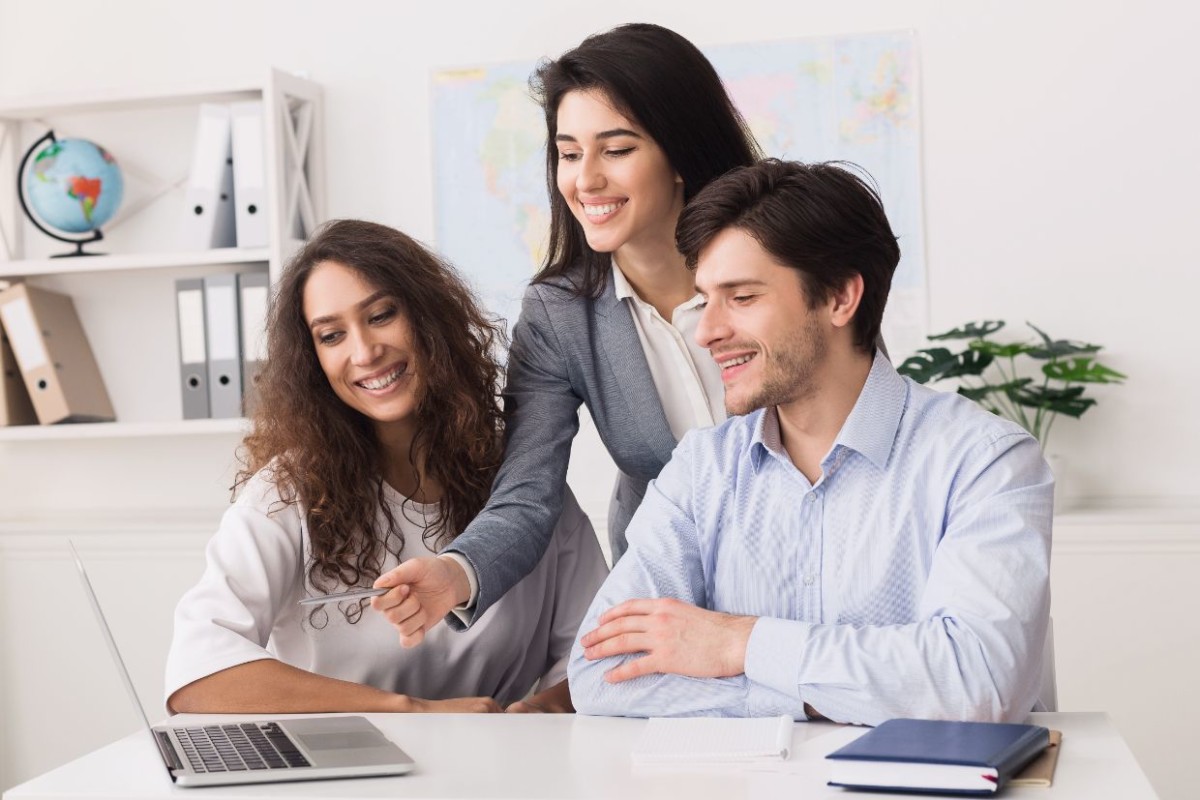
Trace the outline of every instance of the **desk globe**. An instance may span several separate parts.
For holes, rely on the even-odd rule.
[[[18,180],[22,205],[33,224],[49,236],[76,245],[76,251],[65,255],[87,255],[82,248],[84,243],[102,239],[100,227],[111,219],[120,205],[123,194],[123,176],[113,156],[102,147],[85,139],[56,139],[51,131],[35,143],[25,155]],[[92,234],[85,239],[71,238],[58,234],[54,230],[67,234]],[[27,171],[25,165],[32,156],[32,164]]]

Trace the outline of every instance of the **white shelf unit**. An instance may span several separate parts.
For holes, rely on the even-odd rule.
[[[0,427],[0,442],[191,435],[238,435],[246,429],[245,420],[182,420],[174,284],[177,279],[232,272],[266,271],[275,284],[285,263],[325,215],[322,92],[312,81],[272,69],[260,85],[196,86],[150,92],[31,98],[18,102],[0,102],[0,188],[0,223],[0,281],[27,283],[72,295],[115,409],[116,423]],[[261,99],[264,105],[264,135],[269,239],[267,247],[196,250],[185,248],[186,191],[199,105]],[[104,255],[54,258],[71,247],[43,235],[25,220],[14,193],[18,167],[26,148],[49,128],[60,138],[90,138],[114,154],[125,178],[125,197],[117,216],[103,228],[105,238],[84,248]]]
[[[249,420],[241,418],[224,419],[206,419],[159,422],[94,423],[50,425],[52,426],[29,425],[0,428],[0,441],[16,442],[29,441],[133,438],[188,435],[231,434],[242,435],[248,431]]]
[[[132,253],[105,255],[83,258],[50,258],[0,262],[0,279],[6,280],[48,275],[115,272],[131,270],[270,263],[270,250],[265,248],[226,248],[189,252],[143,253]]]

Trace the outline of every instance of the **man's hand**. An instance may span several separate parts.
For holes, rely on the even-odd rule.
[[[702,678],[728,677],[743,674],[748,640],[757,618],[731,615],[699,608],[675,599],[641,599],[627,601],[605,612],[599,619],[600,625],[581,639],[585,657],[594,660],[619,655],[646,653],[643,657],[629,661],[607,672],[605,678],[610,684],[654,673],[681,675]]]
[[[381,613],[399,630],[401,646],[412,647],[422,642],[426,632],[435,626],[456,606],[470,600],[470,586],[464,570],[454,559],[445,557],[421,557],[408,560],[378,578],[373,585],[382,588],[390,588],[389,593],[371,599],[371,607]]]

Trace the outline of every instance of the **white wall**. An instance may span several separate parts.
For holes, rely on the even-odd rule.
[[[267,64],[307,72],[325,88],[330,213],[385,221],[431,241],[429,75],[431,68],[555,55],[591,32],[636,18],[663,22],[703,44],[902,28],[918,32],[923,73],[924,175],[931,327],[935,330],[983,317],[1036,322],[1055,334],[1104,343],[1109,363],[1131,376],[1125,388],[1100,390],[1101,403],[1081,424],[1067,419],[1056,427],[1054,448],[1072,456],[1075,495],[1150,498],[1194,504],[1200,450],[1176,444],[1200,441],[1200,421],[1179,398],[1196,396],[1200,381],[1187,348],[1200,340],[1189,321],[1192,297],[1200,286],[1200,240],[1189,234],[1200,215],[1200,163],[1193,140],[1200,113],[1192,102],[1198,69],[1189,53],[1200,12],[1175,3],[1071,2],[741,2],[737,12],[700,13],[691,2],[616,2],[585,10],[532,3],[312,3],[215,0],[204,4],[62,2],[48,23],[44,5],[30,0],[0,0],[0,97],[258,78]],[[0,490],[36,510],[58,463],[23,445],[0,464]],[[61,484],[87,504],[118,495],[154,503],[175,475],[128,473]],[[224,495],[202,480],[191,505],[216,504]],[[179,447],[216,469],[210,447],[194,442]],[[88,460],[78,470],[94,477],[98,463]],[[41,34],[53,29],[52,47]]]
[[[835,2],[747,0],[705,12],[693,1],[611,1],[600,6],[523,2],[303,2],[232,0],[184,3],[0,0],[0,99],[110,89],[152,89],[227,79],[257,81],[268,65],[305,72],[326,88],[328,207],[333,216],[371,218],[432,240],[429,91],[430,69],[558,54],[592,32],[634,19],[666,23],[701,45],[909,28],[919,34],[930,321],[933,331],[983,317],[1035,322],[1057,335],[1104,343],[1110,365],[1131,375],[1127,386],[1100,392],[1101,404],[1081,422],[1058,423],[1055,448],[1070,457],[1074,493],[1106,505],[1146,504],[1191,509],[1200,506],[1200,417],[1189,410],[1200,389],[1192,308],[1200,283],[1200,242],[1194,234],[1200,214],[1196,59],[1191,50],[1200,10],[1168,0],[1083,2],[890,0]],[[234,437],[0,444],[0,506],[6,519],[83,518],[89,513],[181,509],[215,519],[228,494]],[[608,491],[593,475],[612,469],[594,437],[578,443],[572,474],[594,477],[575,483],[589,512],[603,517]],[[17,601],[34,614],[34,597]],[[1071,591],[1056,584],[1056,603]]]

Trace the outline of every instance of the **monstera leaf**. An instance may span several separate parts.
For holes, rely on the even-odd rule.
[[[1063,414],[1076,418],[1080,417],[1087,409],[1096,404],[1094,399],[1081,397],[1085,388],[1081,386],[1061,388],[1039,387],[1024,387],[1008,395],[1010,399],[1022,406]]]
[[[1029,351],[1030,346],[1024,343],[1001,344],[987,340],[976,340],[969,343],[969,349],[988,354],[996,358],[1011,358]]]
[[[908,377],[919,383],[924,384],[936,379],[945,371],[958,363],[958,357],[945,348],[931,348],[919,350],[902,363],[897,369],[899,373]]]
[[[1053,338],[1039,327],[1026,323],[1039,337],[1032,342],[999,343],[985,338],[1006,326],[1003,320],[984,320],[970,323],[943,333],[927,337],[931,341],[966,340],[957,354],[947,347],[935,347],[918,351],[898,368],[901,373],[920,383],[929,383],[948,378],[966,378],[957,389],[958,393],[978,403],[987,410],[1016,422],[1031,432],[1044,447],[1057,414],[1078,418],[1097,402],[1085,396],[1086,384],[1121,383],[1127,376],[1097,362],[1092,356],[1103,348],[1091,343]],[[1020,373],[1030,371],[1031,364],[1020,360],[1021,355],[1039,361],[1042,377],[1022,377]]]
[[[927,336],[927,340],[934,341],[960,339],[977,339],[985,337],[999,330],[1005,326],[1005,322],[1001,320],[985,320],[979,323],[971,322],[963,326],[941,334]]]
[[[920,350],[900,365],[898,372],[911,378],[915,381],[923,384],[946,378],[966,376],[979,376],[995,359],[990,354],[969,350],[955,355],[945,348],[931,348]]]
[[[1043,365],[1042,371],[1048,378],[1069,383],[1118,383],[1124,380],[1127,376],[1098,363],[1094,358],[1076,358],[1063,361],[1057,361]]]
[[[999,392],[1009,396],[1014,392],[1034,382],[1032,378],[1022,378],[1001,384],[986,384],[976,387],[963,386],[958,389],[958,393],[969,399],[982,402],[989,395]]]
[[[1074,355],[1094,353],[1100,350],[1101,346],[1087,343],[1064,340],[1054,340],[1046,333],[1027,321],[1027,325],[1040,335],[1043,341],[1043,347],[1033,346],[1026,351],[1032,357],[1039,360],[1049,360]]]

